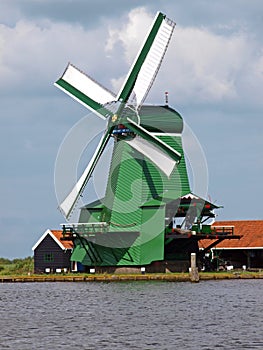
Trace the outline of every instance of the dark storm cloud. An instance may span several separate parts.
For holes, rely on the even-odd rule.
[[[85,27],[90,27],[97,26],[99,21],[106,18],[105,17],[117,18],[124,12],[128,12],[132,7],[141,6],[141,0],[124,1],[120,0],[116,1],[98,0],[94,1],[76,0],[23,0],[25,1],[16,0],[12,1],[8,0],[3,0],[2,3],[3,8],[8,8],[8,14],[11,15],[10,7],[14,9],[13,15],[16,19],[20,18],[35,19],[48,19],[52,21],[63,22],[78,23]],[[5,17],[5,21],[12,21],[11,16],[10,18]]]
[[[47,19],[60,22],[78,23],[85,27],[89,27],[96,26],[102,20],[104,21],[109,18],[118,20],[120,16],[136,7],[142,6],[147,8],[154,13],[160,11],[167,13],[176,21],[178,25],[195,27],[206,26],[220,32],[228,32],[234,30],[243,26],[243,30],[252,30],[256,35],[261,36],[260,28],[263,24],[263,2],[260,0],[218,0],[214,1],[208,0],[191,1],[193,0],[177,1],[166,1],[162,0],[150,1],[131,0],[133,1],[113,0],[111,1],[105,0],[24,0],[1,0],[0,22],[12,24],[19,19]]]

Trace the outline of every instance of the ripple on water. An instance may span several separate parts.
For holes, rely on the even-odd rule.
[[[127,349],[144,349],[173,350],[177,348],[191,350],[232,349],[263,349],[263,337],[262,324],[263,304],[263,280],[228,280],[224,281],[205,281],[197,284],[172,282],[160,282],[156,281],[101,283],[29,283],[1,284],[0,289],[0,323],[1,329],[0,348],[25,350],[34,349],[100,349],[120,350]]]

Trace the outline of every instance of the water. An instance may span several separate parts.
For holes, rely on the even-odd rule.
[[[22,350],[39,349],[79,349],[111,349],[115,350],[136,349],[180,350],[185,349],[203,350],[216,349],[263,349],[263,329],[262,325],[263,305],[263,280],[222,280],[220,281],[203,281],[197,284],[174,282],[153,282],[81,283],[60,282],[56,283],[28,283],[0,284],[0,349],[17,349]]]

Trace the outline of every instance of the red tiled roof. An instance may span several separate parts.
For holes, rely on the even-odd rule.
[[[242,235],[241,239],[235,239],[231,240],[228,239],[224,240],[217,245],[216,248],[234,248],[232,249],[239,248],[263,248],[263,220],[241,220],[237,221],[219,221],[215,222],[212,226],[234,226],[234,235]],[[200,248],[205,248],[211,244],[215,240],[202,240],[198,242]]]
[[[59,240],[66,250],[67,249],[71,249],[73,248],[73,244],[72,241],[64,241],[60,239],[63,237],[62,232],[62,230],[50,230],[55,237]]]

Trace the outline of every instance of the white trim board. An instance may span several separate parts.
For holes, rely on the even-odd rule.
[[[56,238],[50,229],[47,229],[37,242],[32,248],[32,251],[34,251],[44,239],[47,235],[50,235],[53,240],[57,243],[62,250],[66,250],[68,248],[65,248],[63,244]]]

